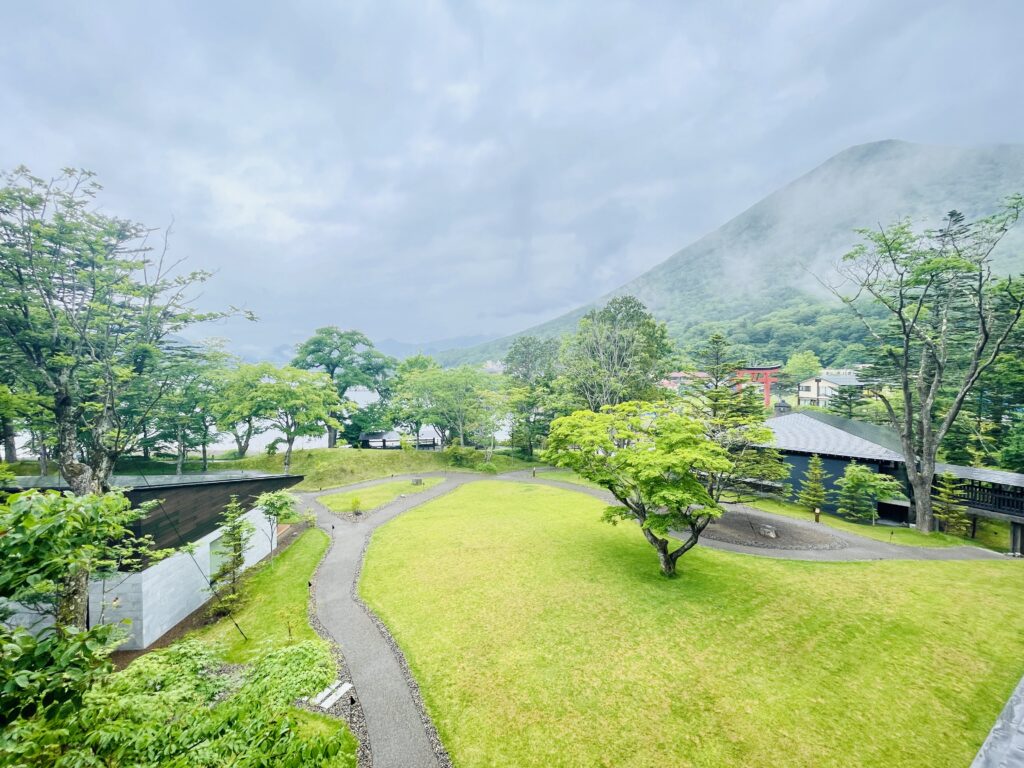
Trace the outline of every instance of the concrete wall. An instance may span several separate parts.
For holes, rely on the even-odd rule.
[[[211,598],[208,579],[217,566],[217,543],[221,536],[221,528],[196,541],[191,552],[179,552],[143,571],[92,583],[90,587],[90,624],[115,623],[128,618],[130,638],[119,648],[126,650],[148,647],[187,616],[199,608]],[[268,555],[276,545],[276,530],[257,508],[244,516],[255,528],[245,559],[245,568],[250,567]]]

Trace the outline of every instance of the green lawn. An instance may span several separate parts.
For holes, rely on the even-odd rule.
[[[1008,531],[1006,535],[1006,542],[1001,545],[997,532],[998,526],[983,526],[979,523],[979,538],[975,540],[940,533],[924,534],[912,528],[865,524],[845,520],[834,515],[822,514],[820,519],[822,524],[841,530],[885,542],[910,546],[937,547],[941,548],[968,545],[983,546],[1004,551],[1009,549]],[[800,506],[793,503],[768,498],[742,502],[746,505],[772,513],[803,520],[813,520],[813,513]]]
[[[222,619],[197,631],[194,636],[205,643],[214,646],[228,663],[248,662],[267,651],[319,638],[309,625],[307,616],[308,582],[329,544],[329,537],[321,530],[313,528],[301,534],[296,540],[273,559],[249,572],[244,583],[245,602],[234,618],[249,639],[244,639],[229,619]]]
[[[410,480],[385,483],[375,486],[327,495],[319,497],[319,501],[333,511],[346,513],[354,511],[353,502],[358,500],[358,510],[365,512],[376,509],[395,500],[402,495],[411,495],[422,492],[442,482],[444,478],[438,477],[428,477],[422,479],[422,485],[414,485]]]
[[[546,469],[542,471],[538,469],[537,476],[540,479],[551,480],[576,484],[592,488],[600,488],[602,487],[580,476],[571,470],[563,469],[558,469],[548,470]]]
[[[681,559],[678,579],[660,577],[654,552],[633,525],[600,523],[602,502],[582,494],[544,486],[482,482],[468,485],[397,518],[375,531],[363,572],[360,592],[388,624],[407,656],[444,743],[458,766],[815,766],[967,766],[1024,671],[1024,613],[1017,608],[1024,589],[1024,563],[1014,561],[818,563],[757,558],[699,547]]]

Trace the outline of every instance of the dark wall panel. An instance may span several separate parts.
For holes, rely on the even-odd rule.
[[[135,488],[126,494],[134,507],[150,501],[158,502],[151,513],[133,526],[137,535],[152,535],[157,548],[177,547],[185,543],[195,541],[212,532],[219,526],[221,513],[234,494],[244,506],[250,508],[258,496],[264,492],[285,489],[302,481],[302,475],[259,478],[248,478],[186,484]]]

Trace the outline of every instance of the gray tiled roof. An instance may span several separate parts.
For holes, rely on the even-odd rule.
[[[774,417],[765,421],[775,435],[774,448],[826,456],[904,463],[899,437],[891,430],[877,425],[845,419],[836,415],[813,411],[803,411]],[[960,479],[971,480],[1024,488],[1024,474],[993,469],[936,463],[937,473],[948,472]]]
[[[818,418],[821,414],[816,413],[796,412],[768,419],[766,423],[774,432],[776,448],[820,455],[888,461],[903,461],[902,453]]]
[[[1024,474],[1015,473],[1007,471],[984,468],[969,467],[936,463],[936,469],[937,473],[949,472],[959,479],[975,480],[997,484],[1018,487],[1024,487]]]

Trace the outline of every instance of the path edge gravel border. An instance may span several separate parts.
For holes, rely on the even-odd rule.
[[[355,706],[345,707],[344,697],[326,712],[328,714],[346,723],[358,742],[357,757],[357,768],[372,768],[372,752],[367,728],[358,691],[354,684],[349,668],[339,645],[323,626],[318,616],[317,607],[317,576],[327,555],[335,545],[335,540],[325,531],[314,524],[311,529],[319,530],[329,537],[329,545],[310,577],[309,598],[307,602],[307,617],[310,625],[318,636],[328,643],[337,668],[337,679],[352,684],[351,695],[355,700]],[[324,712],[307,707],[308,711]]]
[[[419,685],[414,676],[404,653],[383,621],[362,598],[358,591],[368,549],[371,543],[376,526],[367,535],[362,547],[356,572],[350,588],[351,597],[358,604],[371,620],[397,660],[429,741],[435,754],[440,768],[453,768],[452,761],[426,708]],[[461,486],[460,484],[437,496],[425,500],[421,504],[406,510],[406,513],[423,505],[448,495]]]

